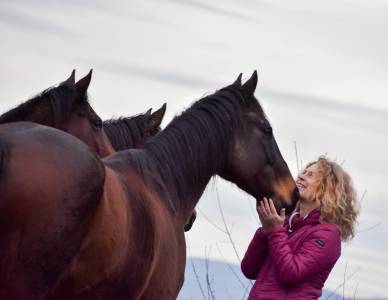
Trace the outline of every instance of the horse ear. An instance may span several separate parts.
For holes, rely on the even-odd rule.
[[[240,73],[238,77],[234,83],[232,85],[239,87],[241,87],[241,83],[242,85],[241,81],[242,77],[242,73]]]
[[[144,115],[148,117],[151,115],[152,108],[148,109]]]
[[[255,91],[257,84],[258,80],[257,71],[255,70],[252,75],[250,79],[246,81],[242,87],[251,94],[253,95]]]
[[[86,94],[88,88],[91,80],[93,70],[91,69],[87,75],[81,79],[75,84],[80,94],[82,95]]]
[[[164,115],[166,111],[166,103],[164,103],[161,108],[156,111],[153,113],[152,113],[150,117],[148,126],[150,130],[152,130],[157,129],[160,125],[163,119]]]
[[[64,81],[64,83],[76,84],[75,83],[75,70],[74,68],[69,78]]]

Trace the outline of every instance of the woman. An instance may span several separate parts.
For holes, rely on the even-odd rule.
[[[298,177],[296,182],[300,195],[300,199],[294,212],[286,218],[284,208],[278,215],[271,199],[264,198],[257,206],[257,210],[262,226],[256,232],[246,252],[241,264],[242,271],[247,278],[257,280],[250,291],[249,300],[269,299],[273,300],[282,299],[317,299],[321,296],[323,286],[330,272],[341,254],[341,241],[347,241],[354,237],[354,225],[358,213],[356,195],[352,185],[351,179],[341,166],[321,156],[317,161],[310,163]]]

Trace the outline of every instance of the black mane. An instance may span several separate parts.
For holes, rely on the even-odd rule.
[[[174,210],[183,205],[182,201],[191,195],[195,197],[200,196],[207,183],[213,175],[219,172],[227,157],[229,146],[235,128],[239,125],[245,100],[241,88],[231,85],[196,102],[188,109],[179,116],[174,118],[168,126],[159,134],[146,143],[144,147],[145,151],[128,151],[133,166],[146,178],[150,176],[162,192],[170,194],[164,198],[170,201],[169,205]]]
[[[145,141],[149,115],[147,114],[140,114],[135,116],[131,117],[115,119],[104,121],[104,130],[108,137],[113,147],[117,151],[133,148],[141,147]],[[151,132],[148,134],[153,135],[160,131],[160,127],[159,126],[155,132]]]
[[[0,116],[0,124],[4,123],[22,121],[30,121],[53,127],[57,127],[70,115],[77,105],[88,103],[86,93],[80,100],[77,94],[75,85],[65,82],[56,87],[52,87],[45,90],[41,93],[14,108]]]

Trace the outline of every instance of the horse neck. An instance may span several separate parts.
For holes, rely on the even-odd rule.
[[[212,115],[202,107],[197,110],[195,106],[171,122],[169,126],[155,137],[145,144],[144,148],[147,155],[152,161],[152,164],[150,172],[157,175],[159,181],[157,186],[162,186],[164,191],[168,193],[167,196],[170,200],[169,204],[171,208],[185,217],[189,216],[197,203],[212,176],[216,174],[220,171],[226,160],[228,146],[232,133],[232,129],[231,118],[220,117],[225,111],[220,112],[217,116]]]

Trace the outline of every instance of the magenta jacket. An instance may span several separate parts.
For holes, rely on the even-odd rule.
[[[319,210],[314,210],[302,220],[294,212],[293,217],[287,216],[284,226],[276,227],[266,234],[260,227],[256,232],[246,252],[241,264],[242,273],[249,279],[256,280],[250,292],[248,300],[261,300],[268,299],[272,300],[285,299],[291,300],[296,299],[318,299],[321,295],[324,284],[330,272],[341,254],[341,244],[339,228],[335,225],[320,221],[320,214]]]

